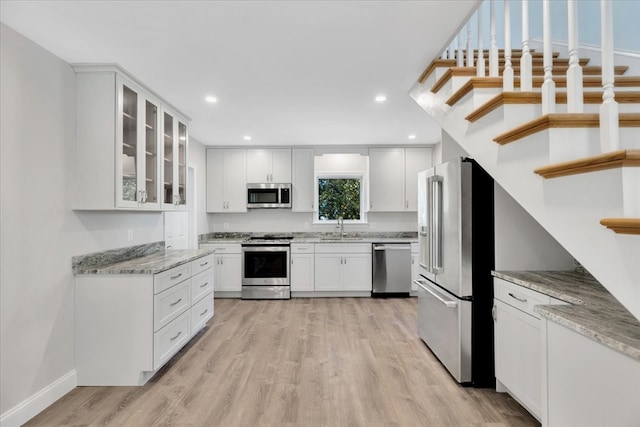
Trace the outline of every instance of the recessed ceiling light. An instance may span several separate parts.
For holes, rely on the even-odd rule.
[[[250,135],[246,135],[242,138],[247,141],[248,141],[252,139],[252,137]]]
[[[375,101],[381,103],[385,101],[387,99],[385,95],[381,94],[375,97]]]
[[[210,103],[217,103],[217,98],[214,96],[206,96],[205,100]]]
[[[412,134],[408,136],[408,139],[412,140],[416,138],[416,135],[414,134]]]

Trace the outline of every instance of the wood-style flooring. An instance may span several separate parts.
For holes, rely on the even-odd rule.
[[[199,334],[143,387],[78,387],[31,420],[26,426],[387,426],[539,426],[541,425],[509,396],[492,390],[460,387],[451,377],[417,335],[416,298],[379,299],[375,298],[297,298],[281,301],[222,299],[215,300],[215,316],[207,327]]]

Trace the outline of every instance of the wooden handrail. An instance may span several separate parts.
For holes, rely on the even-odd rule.
[[[571,175],[622,167],[640,167],[640,150],[619,150],[579,159],[544,166],[534,169],[535,173],[547,179]]]

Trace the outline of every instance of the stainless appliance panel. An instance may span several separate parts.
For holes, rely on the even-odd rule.
[[[279,208],[291,208],[292,206],[291,194],[292,184],[286,183],[247,183],[247,208],[252,209],[261,209],[266,208],[270,209]]]
[[[243,285],[242,288],[241,299],[290,299],[290,286],[249,286]]]
[[[242,285],[266,286],[279,285],[290,285],[290,280],[289,268],[290,262],[290,244],[279,244],[267,245],[255,244],[255,245],[242,245]]]
[[[472,379],[472,363],[471,322],[472,302],[456,298],[425,279],[414,281],[418,289],[418,333],[420,337],[455,379],[460,383],[469,383]]]
[[[395,244],[391,243],[383,244],[378,244],[374,243],[372,246],[372,295],[395,294],[404,294],[409,295],[411,288],[411,248],[410,244]]]

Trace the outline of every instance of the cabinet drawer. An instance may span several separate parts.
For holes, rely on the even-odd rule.
[[[216,254],[234,253],[241,254],[241,244],[227,244],[221,243],[219,244],[215,243],[213,244],[209,243],[207,244],[201,244],[199,248],[205,249],[209,249],[214,250]]]
[[[535,305],[541,305],[550,304],[551,300],[549,296],[498,278],[494,278],[494,297],[499,300],[505,303],[537,318],[541,318],[534,310]]]
[[[214,313],[214,308],[213,293],[211,292],[208,294],[196,304],[192,306],[191,311],[191,334],[192,336],[205,326],[206,322],[213,317]]]
[[[154,369],[159,368],[168,360],[190,339],[191,324],[190,315],[191,311],[188,310],[181,315],[166,326],[154,334]]]
[[[197,302],[206,294],[213,291],[214,287],[214,272],[212,268],[204,271],[196,275],[191,278],[191,304],[195,304]]]
[[[157,294],[187,279],[191,276],[191,264],[189,263],[184,264],[166,271],[155,275],[154,278],[154,294]]]
[[[214,255],[212,254],[197,259],[191,262],[191,275],[195,275],[205,270],[213,267],[214,261]]]
[[[291,244],[291,253],[309,253],[313,254],[314,252],[314,244],[312,243],[306,244],[308,243],[294,243],[296,244]]]
[[[315,244],[315,253],[329,253],[338,254],[361,253],[371,253],[372,249],[371,243],[330,243],[322,244]]]
[[[191,280],[187,280],[161,293],[154,296],[154,332],[162,328],[191,306],[190,290],[191,286]]]

